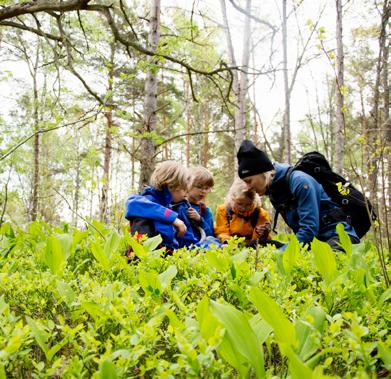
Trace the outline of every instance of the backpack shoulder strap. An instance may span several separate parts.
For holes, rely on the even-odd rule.
[[[259,217],[260,211],[259,207],[256,207],[252,213],[251,212],[250,218],[250,222],[253,229],[255,228]]]
[[[227,207],[226,208],[226,218],[229,224],[231,223],[233,214],[234,213],[232,209],[233,208]]]

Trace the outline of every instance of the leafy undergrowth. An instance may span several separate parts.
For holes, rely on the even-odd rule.
[[[0,378],[86,377],[105,378],[174,378],[290,377],[299,379],[328,377],[361,378],[387,377],[391,368],[390,303],[391,291],[385,289],[379,272],[375,248],[369,243],[352,246],[342,233],[343,243],[348,254],[335,253],[324,243],[315,240],[310,251],[302,250],[293,236],[286,252],[277,251],[270,247],[259,249],[259,259],[255,258],[256,252],[233,241],[223,248],[206,252],[182,250],[164,259],[157,247],[160,238],[149,239],[142,246],[126,235],[94,222],[95,230],[54,229],[41,221],[30,224],[28,231],[15,231],[7,224],[2,225],[0,239]],[[128,262],[124,254],[131,243],[136,258]]]

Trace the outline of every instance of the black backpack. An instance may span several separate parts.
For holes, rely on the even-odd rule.
[[[327,160],[321,153],[315,151],[303,155],[295,165],[289,168],[287,173],[277,188],[272,189],[270,193],[270,199],[273,205],[276,209],[276,213],[274,223],[275,227],[279,212],[284,215],[284,211],[293,205],[295,200],[289,189],[289,180],[292,172],[298,170],[304,172],[313,177],[316,181],[322,185],[325,191],[334,203],[336,203],[343,211],[345,218],[351,223],[360,239],[368,232],[372,223],[377,217],[372,205],[366,197],[343,177],[332,171],[330,164]]]

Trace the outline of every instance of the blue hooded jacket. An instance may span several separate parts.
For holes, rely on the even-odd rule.
[[[206,207],[205,211],[201,213],[200,204],[190,203],[190,206],[196,210],[201,216],[201,219],[200,226],[205,232],[206,236],[214,236],[214,221],[212,212],[210,208]],[[196,230],[194,234],[199,240],[201,237],[200,233]]]
[[[178,218],[184,222],[187,228],[187,230],[184,236],[178,238],[179,247],[188,247],[193,246],[204,249],[209,249],[213,245],[220,247],[221,245],[220,241],[213,236],[213,229],[208,228],[205,230],[203,226],[206,222],[202,218],[199,226],[205,231],[206,239],[201,242],[201,233],[197,227],[192,223],[187,214],[190,207],[192,207],[199,212],[199,206],[191,203],[185,199],[173,205],[173,207],[178,214]],[[212,220],[213,224],[213,217],[211,212],[208,207]]]
[[[177,249],[179,245],[176,236],[176,231],[173,225],[173,223],[178,216],[178,214],[172,210],[170,205],[172,197],[170,191],[166,187],[162,190],[158,190],[152,187],[147,187],[142,193],[141,195],[135,194],[132,195],[127,199],[125,207],[125,218],[130,219],[133,217],[139,217],[152,220],[153,221],[156,232],[162,236],[162,244],[168,248]]]
[[[330,198],[319,183],[311,176],[301,171],[295,169],[290,176],[289,185],[290,190],[296,200],[296,205],[290,208],[285,211],[285,220],[290,228],[294,231],[299,242],[306,243],[310,243],[315,237],[322,241],[326,241],[332,237],[337,236],[336,227],[337,223],[331,223],[323,226],[320,221],[322,217],[330,210],[339,207]],[[275,170],[276,172],[271,185],[272,186],[284,178],[290,166],[288,164],[274,163]],[[347,233],[351,236],[358,239],[358,237],[353,227],[348,222],[342,222]]]

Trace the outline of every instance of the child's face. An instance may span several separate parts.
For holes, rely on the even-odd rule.
[[[243,213],[251,210],[253,206],[253,202],[251,200],[244,198],[239,198],[234,201],[234,208],[238,211]]]
[[[176,187],[178,188],[172,188],[168,190],[170,191],[172,198],[172,202],[175,203],[176,203],[182,200],[186,197],[186,193],[185,189],[180,188]]]
[[[194,185],[189,191],[188,193],[189,201],[193,203],[198,203],[205,200],[207,194],[211,191],[211,187],[203,185]]]

